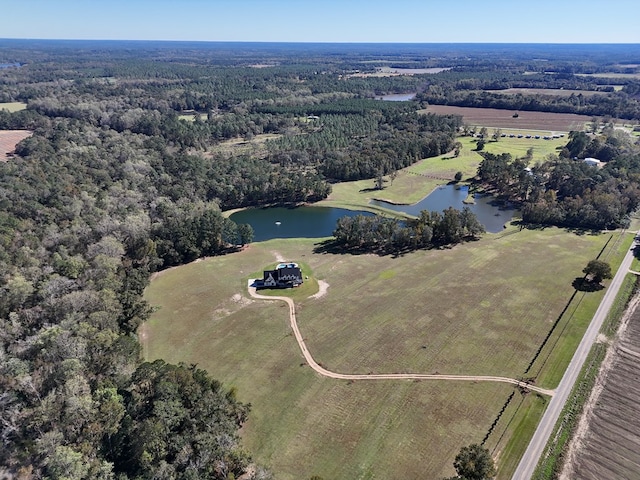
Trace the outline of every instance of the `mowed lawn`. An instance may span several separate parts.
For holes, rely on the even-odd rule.
[[[280,258],[307,263],[313,271],[305,273],[330,284],[326,296],[297,301],[298,322],[313,357],[326,368],[345,373],[382,373],[405,372],[521,376],[573,292],[572,283],[589,259],[595,258],[609,236],[575,235],[556,228],[517,231],[513,226],[507,234],[488,235],[480,241],[443,250],[421,251],[397,258],[314,253],[314,240],[275,240],[254,244],[240,253],[208,259],[164,272],[151,283],[145,297],[157,310],[141,330],[145,358],[197,364],[237,391],[239,399],[252,404],[252,413],[241,435],[256,461],[271,468],[278,479],[299,479],[319,475],[326,479],[440,478],[453,475],[452,461],[461,446],[482,441],[514,388],[503,384],[438,381],[345,381],[322,378],[306,366],[288,324],[288,310],[284,303],[249,299],[246,289],[248,276]],[[487,442],[496,456],[506,445],[515,424],[536,424],[537,418],[520,418],[510,425],[505,416]],[[540,397],[530,396],[527,408],[539,416],[543,408],[530,405]]]

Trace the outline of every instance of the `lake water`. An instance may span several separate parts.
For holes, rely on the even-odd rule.
[[[369,216],[374,215],[368,212],[347,210],[338,208],[326,207],[303,206],[294,208],[277,207],[265,208],[253,208],[240,211],[232,214],[229,218],[239,224],[247,223],[251,225],[254,231],[254,241],[263,241],[275,238],[316,238],[332,236],[338,218],[345,216],[354,216],[359,214]]]
[[[468,197],[468,186],[461,186],[450,184],[435,189],[432,193],[416,204],[408,205],[395,205],[384,201],[372,200],[369,204],[419,217],[421,210],[436,211],[440,212],[450,207],[460,210],[466,206],[475,214],[488,232],[495,233],[501,231],[512,218],[516,208],[506,208],[492,196],[483,194],[474,194],[475,204],[466,205],[462,202]]]
[[[278,207],[244,209],[232,214],[229,218],[239,224],[246,223],[251,225],[254,231],[254,241],[263,241],[275,238],[318,238],[332,236],[337,221],[340,217],[360,215],[370,216],[375,214],[369,212],[327,207],[303,206],[294,208]],[[495,233],[503,230],[505,224],[512,219],[515,209],[505,208],[497,203],[493,196],[478,194],[474,196],[476,204],[466,205],[462,203],[468,195],[468,186],[447,185],[439,187],[421,201],[412,205],[396,205],[381,201],[373,200],[369,204],[419,217],[421,210],[442,211],[451,206],[460,210],[467,205],[489,232]]]

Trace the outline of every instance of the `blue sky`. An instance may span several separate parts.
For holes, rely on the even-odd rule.
[[[435,42],[640,43],[640,0],[634,0],[399,0],[119,0],[0,0],[0,38],[97,39],[229,41],[340,42]]]

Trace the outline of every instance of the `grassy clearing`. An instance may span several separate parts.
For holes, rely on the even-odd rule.
[[[537,394],[523,395],[516,393],[501,417],[493,432],[484,444],[496,459],[499,466],[497,480],[511,480],[514,473],[522,456],[528,445],[537,425],[542,417],[548,403],[548,399]]]
[[[265,142],[269,140],[273,140],[281,137],[281,134],[259,134],[248,140],[238,137],[221,142],[209,148],[206,155],[220,154],[227,155],[253,155],[263,158],[267,153]]]
[[[438,186],[453,180],[456,172],[462,171],[464,180],[475,176],[482,158],[476,150],[476,139],[472,137],[461,137],[457,139],[463,147],[459,156],[455,157],[450,153],[422,160],[398,172],[398,176],[392,183],[387,177],[384,190],[374,190],[374,180],[370,179],[333,185],[333,191],[329,198],[319,203],[322,205],[354,209],[380,210],[369,207],[369,201],[374,198],[394,203],[412,204],[421,200]],[[558,148],[567,144],[567,138],[547,140],[539,139],[513,138],[505,137],[496,142],[486,142],[485,151],[497,154],[507,152],[516,158],[525,156],[528,149],[533,148],[533,164],[546,158],[549,154],[556,153]],[[541,133],[527,130],[502,130],[507,134],[537,135]]]
[[[515,94],[536,95],[549,95],[554,96],[569,97],[572,95],[592,96],[597,95],[606,95],[607,92],[584,90],[555,89],[533,88],[508,88],[510,89],[498,90],[487,90],[484,92],[489,92],[493,94],[500,94],[511,95]]]
[[[247,447],[281,479],[295,479],[318,475],[328,478],[437,478],[453,475],[451,464],[460,446],[481,441],[513,390],[507,385],[432,381],[346,382],[321,378],[306,367],[288,326],[286,306],[282,303],[247,299],[245,282],[260,268],[276,262],[279,255],[307,266],[313,277],[330,283],[327,295],[318,299],[296,298],[298,321],[312,355],[329,370],[352,373],[411,372],[521,376],[573,291],[571,283],[589,259],[596,257],[608,238],[604,236],[578,236],[556,229],[518,231],[514,228],[502,234],[487,235],[483,240],[449,249],[417,252],[403,257],[352,256],[313,253],[314,240],[276,240],[255,244],[237,254],[209,259],[167,271],[154,280],[145,295],[151,304],[160,307],[143,329],[145,358],[198,363],[230,387],[237,387],[240,400],[251,402],[254,408],[243,433]],[[530,395],[519,409],[508,407],[486,444],[498,451],[507,471],[520,457],[545,405]]]
[[[1,103],[0,101],[0,110],[7,110],[10,112],[15,112],[26,109],[27,108],[27,104],[22,102],[7,102]]]
[[[207,120],[208,115],[205,113],[199,113],[193,112],[195,113],[182,114],[178,116],[178,120],[183,120],[191,122],[193,122],[198,118],[203,121]]]
[[[527,376],[536,376],[538,384],[554,389],[558,385],[571,358],[605,293],[604,289],[597,292],[577,292],[574,298],[568,304],[565,312],[559,320],[555,329],[536,361],[527,372]],[[634,235],[630,233],[622,233],[614,232],[611,236],[611,240],[599,258],[610,263],[614,273],[633,242]],[[581,269],[576,273],[576,277],[582,277]]]
[[[621,73],[607,72],[609,73],[604,73],[582,74],[576,74],[576,76],[595,77],[605,78],[622,79],[635,79],[640,78],[640,73]]]

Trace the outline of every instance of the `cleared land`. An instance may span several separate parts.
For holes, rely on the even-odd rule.
[[[432,68],[397,68],[385,66],[386,67],[378,67],[375,72],[359,73],[350,74],[349,77],[358,77],[362,78],[373,77],[381,77],[400,76],[426,74],[434,74],[451,69],[449,68],[440,68],[436,67]]]
[[[637,380],[640,375],[640,311],[636,304],[635,310],[631,315],[614,348],[600,373],[600,379],[589,402],[590,406],[581,422],[580,434],[574,439],[576,443],[561,478],[599,479],[608,478],[640,478],[640,413],[637,406],[640,401],[640,385]]]
[[[475,176],[482,158],[476,150],[476,140],[472,137],[460,137],[456,140],[463,144],[459,157],[454,157],[452,152],[435,157],[422,160],[400,171],[392,183],[387,176],[384,190],[374,190],[374,179],[340,183],[332,186],[333,190],[329,198],[319,203],[322,205],[358,209],[366,208],[370,200],[374,198],[395,203],[416,203],[433,191],[438,186],[453,180],[456,172],[461,171],[464,179]],[[517,135],[513,138],[500,138],[498,142],[488,141],[483,150],[496,154],[507,152],[516,157],[524,157],[529,148],[533,148],[533,157],[532,164],[544,160],[547,155],[557,153],[557,149],[567,144],[567,138],[546,140],[532,138],[526,139],[525,135],[538,135],[539,131],[503,129],[503,133]],[[522,138],[516,137],[523,134]]]
[[[287,307],[281,302],[252,301],[246,294],[246,280],[260,268],[282,258],[299,259],[308,264],[313,276],[330,284],[325,296],[296,301],[299,327],[309,349],[320,365],[330,370],[354,373],[398,373],[413,372],[520,377],[572,294],[571,283],[589,259],[596,257],[609,236],[575,235],[556,229],[518,231],[513,227],[504,234],[487,236],[481,241],[444,250],[419,252],[403,257],[352,256],[314,253],[314,240],[282,240],[259,243],[237,254],[209,259],[167,271],[154,280],[145,295],[152,305],[161,306],[141,331],[146,358],[197,363],[229,386],[236,387],[241,400],[253,403],[253,411],[243,432],[248,448],[280,478],[295,479],[319,475],[325,478],[439,478],[453,475],[452,461],[460,446],[482,440],[514,389],[506,385],[427,381],[399,381],[361,382],[321,378],[306,365],[287,322]],[[540,396],[516,393],[485,444],[505,463],[499,478],[509,478],[541,413],[545,402]],[[602,292],[588,294],[596,304]],[[580,331],[580,319],[570,327]]]
[[[10,112],[14,112],[26,109],[27,108],[27,104],[22,102],[6,102],[4,103],[0,102],[0,110],[6,110]]]
[[[498,90],[486,90],[487,92],[499,94],[508,94],[543,95],[569,97],[572,95],[580,95],[585,96],[602,95],[607,94],[607,92],[584,90],[553,89],[535,88],[508,88],[510,89]]]
[[[16,145],[21,141],[31,136],[34,132],[22,130],[7,130],[5,131],[0,131],[0,161],[7,161],[10,156],[15,150]]]
[[[537,130],[551,132],[567,132],[573,130],[582,130],[585,124],[591,121],[591,116],[560,113],[540,112],[518,111],[518,118],[513,118],[514,110],[507,110],[484,108],[461,107],[440,105],[431,105],[424,111],[439,114],[453,114],[463,116],[466,124],[473,125],[502,128]]]
[[[605,73],[583,74],[576,74],[576,76],[597,77],[605,78],[624,79],[635,79],[640,78],[640,73],[616,73],[610,72],[612,73]]]

